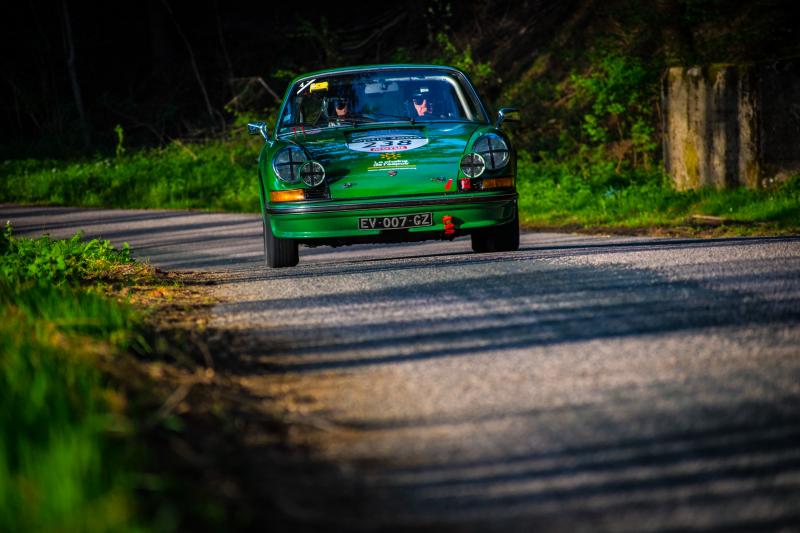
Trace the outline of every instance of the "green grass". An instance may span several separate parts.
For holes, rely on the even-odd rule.
[[[194,208],[229,211],[256,212],[259,208],[256,168],[257,158],[262,141],[244,138],[189,144],[175,141],[162,148],[145,149],[113,157],[98,157],[70,161],[30,159],[26,160],[8,160],[0,164],[0,202],[7,202],[118,208],[170,208],[179,209]]]
[[[64,530],[109,531],[136,530],[136,478],[132,470],[133,458],[130,442],[130,424],[120,407],[120,395],[107,385],[96,365],[97,359],[121,351],[139,341],[135,333],[138,315],[131,307],[111,300],[90,287],[89,282],[132,264],[128,250],[116,251],[107,242],[83,241],[76,237],[67,241],[53,241],[46,237],[34,240],[13,238],[8,228],[0,238],[0,531]]]
[[[617,171],[612,163],[601,160],[591,163],[581,162],[577,156],[566,156],[562,159],[546,158],[535,163],[526,151],[520,153],[518,189],[520,193],[521,220],[530,226],[559,228],[566,227],[672,228],[685,226],[690,215],[720,216],[735,222],[728,231],[753,232],[800,231],[800,179],[796,177],[780,187],[769,190],[707,190],[680,192],[673,190],[658,169]],[[25,160],[6,161],[0,165],[0,202],[128,208],[189,208],[241,212],[257,212],[259,208],[256,173],[256,160],[261,141],[248,138],[235,138],[188,145],[176,141],[163,148],[147,149],[117,157],[71,161]]]
[[[770,190],[748,190],[743,188],[727,190],[706,189],[694,191],[676,191],[667,184],[664,177],[655,172],[597,178],[608,170],[600,168],[583,168],[573,163],[548,160],[533,162],[524,152],[520,158],[518,184],[521,218],[524,224],[537,227],[595,227],[640,229],[685,227],[692,224],[691,217],[695,215],[715,216],[725,220],[733,232],[751,232],[756,225],[765,231],[800,231],[800,176],[796,176],[781,186]]]

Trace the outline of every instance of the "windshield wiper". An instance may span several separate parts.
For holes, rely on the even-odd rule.
[[[344,117],[331,117],[331,121],[349,122],[354,125],[358,123],[375,122],[375,119],[365,115],[351,115]]]
[[[410,122],[412,124],[416,123],[413,119],[406,116],[376,113],[371,113],[367,114],[356,114],[343,117],[329,117],[327,121],[324,125],[319,123],[303,123],[293,124],[289,127],[298,129],[298,131],[306,129],[313,129],[323,127],[330,127],[337,124],[349,124],[355,126],[364,123],[371,123],[379,121],[377,117],[383,117],[397,119]]]

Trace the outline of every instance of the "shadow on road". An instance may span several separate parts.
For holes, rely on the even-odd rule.
[[[186,474],[209,486],[230,483],[233,508],[241,501],[242,527],[266,526],[277,508],[287,516],[277,529],[401,530],[416,525],[431,531],[588,531],[607,530],[664,531],[793,530],[800,526],[800,397],[797,352],[786,354],[800,322],[800,268],[796,254],[764,254],[764,245],[797,246],[798,238],[755,238],[569,242],[534,242],[530,235],[517,253],[477,255],[457,249],[412,247],[355,248],[355,255],[316,248],[297,269],[264,270],[257,217],[217,223],[202,214],[131,212],[106,220],[102,213],[50,210],[42,215],[3,207],[3,217],[27,216],[24,231],[71,230],[78,220],[94,224],[97,234],[134,243],[171,268],[223,270],[215,282],[230,298],[212,311],[225,323],[204,332],[217,371],[213,382],[195,385],[186,397],[192,429],[177,447],[208,462],[190,462]],[[299,434],[329,454],[296,446]],[[347,394],[353,382],[367,388],[366,399]],[[662,266],[660,258],[704,258]],[[416,409],[393,410],[392,402],[413,403]],[[158,229],[138,225],[149,220],[161,220]],[[344,407],[361,400],[354,416]],[[329,395],[316,407],[314,395]]]
[[[800,378],[795,364],[782,377],[779,368],[763,372],[733,367],[721,374],[704,376],[690,371],[682,381],[654,381],[643,388],[614,387],[595,400],[531,410],[513,411],[475,407],[463,413],[435,412],[418,417],[345,418],[335,413],[322,414],[335,431],[356,432],[365,442],[391,432],[424,436],[433,431],[441,446],[468,449],[459,439],[496,439],[495,450],[473,459],[449,456],[408,466],[376,465],[368,461],[351,465],[359,474],[340,477],[328,487],[310,492],[311,480],[300,474],[288,494],[294,505],[329,517],[335,513],[343,528],[358,524],[401,527],[423,524],[435,530],[486,531],[574,530],[581,524],[597,529],[670,530],[723,531],[731,528],[776,529],[799,524],[800,484],[800,394],[784,386]],[[761,239],[532,247],[514,254],[476,256],[459,254],[314,265],[292,271],[241,271],[228,282],[301,280],[310,294],[281,297],[268,290],[263,298],[222,304],[216,312],[236,318],[268,313],[269,328],[241,328],[225,340],[232,353],[243,354],[228,370],[242,376],[283,374],[310,386],[317,375],[323,379],[415,365],[466,358],[489,358],[497,365],[524,360],[535,351],[544,364],[548,350],[602,341],[700,335],[726,336],[761,327],[788,332],[800,322],[800,293],[783,290],[798,282],[798,263],[791,258],[771,260],[769,272],[759,272],[760,259],[728,260],[711,282],[691,275],[698,265],[671,268],[669,277],[655,269],[613,263],[581,266],[543,260],[669,249],[677,254],[724,246],[764,243]],[[692,368],[698,353],[653,351],[639,357]],[[504,448],[506,442],[524,442],[527,437],[539,443],[534,452],[520,453]],[[326,279],[351,276],[352,290],[326,290]],[[739,391],[773,390],[768,400],[757,401]],[[380,276],[385,286],[365,289],[363,276]],[[446,276],[449,267],[462,267],[458,279]],[[500,428],[497,436],[470,433]],[[797,242],[793,239],[770,239],[774,242]]]
[[[265,310],[308,316],[306,324],[281,327],[282,335],[292,342],[293,362],[273,364],[265,357],[263,370],[300,372],[347,368],[509,350],[609,338],[760,324],[788,325],[800,321],[800,299],[796,296],[766,300],[741,290],[710,289],[695,281],[670,281],[651,270],[563,266],[532,272],[472,276],[461,280],[422,282],[380,289],[339,292],[327,299],[314,295],[227,303],[219,307],[219,314],[248,314]],[[394,310],[392,320],[358,323],[330,318],[367,307],[378,301]],[[757,282],[780,287],[798,275],[789,262],[771,274],[761,276]],[[360,272],[388,272],[421,267],[413,261],[414,266],[389,264],[361,266]],[[739,275],[715,278],[717,285],[738,287],[751,280]],[[468,263],[472,266],[519,260],[513,257],[487,257]],[[243,336],[262,337],[264,330],[247,331]],[[424,311],[434,303],[433,312]]]
[[[800,243],[800,238],[790,237],[743,237],[743,238],[664,240],[659,242],[654,240],[610,243],[605,242],[558,245],[522,245],[518,252],[478,255],[470,251],[435,253],[420,255],[409,254],[401,257],[365,257],[354,259],[341,259],[309,264],[302,264],[303,249],[301,247],[301,263],[299,267],[288,269],[268,269],[259,264],[257,268],[239,269],[226,279],[218,280],[220,284],[253,281],[287,280],[305,278],[320,278],[352,274],[365,274],[377,272],[391,272],[431,267],[453,268],[463,266],[556,258],[587,256],[601,254],[665,251],[687,251],[733,246],[762,245],[766,243]],[[187,269],[204,267],[208,264],[205,260],[195,263],[189,259],[180,266]],[[259,254],[247,259],[247,263],[264,262]]]

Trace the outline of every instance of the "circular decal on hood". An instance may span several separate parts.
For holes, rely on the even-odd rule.
[[[347,147],[351,150],[362,152],[369,152],[374,153],[387,152],[406,151],[421,147],[428,143],[428,139],[417,135],[409,134],[383,134],[379,135],[374,135],[351,140],[347,143]]]

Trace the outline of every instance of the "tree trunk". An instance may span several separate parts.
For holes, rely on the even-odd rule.
[[[174,66],[177,61],[177,53],[171,35],[171,23],[161,1],[162,0],[148,0],[147,9],[149,33],[149,40],[152,58],[152,67],[154,75],[161,81],[167,81],[173,72]]]
[[[88,126],[82,100],[81,91],[76,68],[76,61],[74,43],[72,33],[70,18],[67,6],[66,0],[62,0],[62,5],[65,43],[67,50],[67,69],[77,110],[78,111],[84,146],[88,149],[91,143]]]
[[[162,0],[163,5],[170,15],[174,23],[178,33],[183,41],[189,56],[191,66],[204,100],[207,110],[212,128],[216,128],[216,116],[213,108],[211,104],[209,96],[199,71],[191,45],[182,30],[171,8],[166,0]]]

